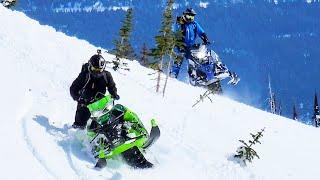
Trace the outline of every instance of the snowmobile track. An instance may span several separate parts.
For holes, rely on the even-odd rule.
[[[37,150],[32,144],[32,142],[29,135],[28,136],[27,123],[27,118],[24,116],[22,119],[22,126],[23,138],[26,143],[27,146],[30,151],[37,160],[41,165],[54,179],[58,179],[58,176],[53,172],[50,169],[43,158],[40,156]]]

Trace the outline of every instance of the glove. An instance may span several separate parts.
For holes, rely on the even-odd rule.
[[[78,103],[82,105],[86,104],[86,100],[83,98],[79,98],[77,101]]]
[[[203,33],[201,37],[202,41],[203,39],[203,44],[206,45],[210,45],[211,44],[208,39],[207,35],[204,33]]]
[[[208,41],[204,41],[203,44],[206,45],[210,45],[212,43]]]
[[[112,94],[112,98],[116,100],[119,100],[120,98],[121,97],[117,94],[113,95]]]

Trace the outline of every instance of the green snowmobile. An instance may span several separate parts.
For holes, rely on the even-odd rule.
[[[97,168],[102,168],[106,166],[108,160],[118,155],[122,155],[123,159],[131,166],[135,168],[149,168],[153,167],[153,164],[146,160],[141,152],[152,145],[160,136],[160,130],[154,119],[151,120],[152,129],[151,127],[150,135],[137,115],[126,107],[120,104],[114,105],[114,101],[110,95],[108,95],[87,106],[91,114],[91,123],[86,128],[91,150],[94,156],[98,160],[95,166]]]

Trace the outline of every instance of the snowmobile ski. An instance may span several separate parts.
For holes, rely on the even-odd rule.
[[[107,164],[107,163],[106,159],[102,158],[99,158],[95,166],[96,169],[100,169],[104,168]]]
[[[145,149],[147,148],[157,141],[160,136],[160,130],[154,119],[152,119],[151,122],[152,127],[151,130],[150,134],[147,141],[146,142],[143,147]]]
[[[122,153],[124,159],[127,163],[129,165],[134,168],[139,168],[143,169],[148,168],[152,168],[153,166],[153,164],[147,160],[146,159],[137,147],[136,146],[130,149],[129,149]]]

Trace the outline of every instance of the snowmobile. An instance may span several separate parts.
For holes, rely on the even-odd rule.
[[[15,5],[16,4],[16,0],[2,0],[1,3],[2,3],[4,7],[9,8]]]
[[[152,129],[151,127],[150,135],[137,115],[132,111],[126,107],[120,104],[114,104],[113,98],[109,95],[107,95],[87,106],[91,114],[90,120],[86,129],[87,140],[92,152],[93,156],[97,159],[96,168],[102,168],[106,166],[108,158],[109,160],[120,154],[127,163],[127,164],[135,168],[149,168],[153,167],[153,164],[147,160],[142,153],[146,149],[156,142],[160,135],[160,130],[154,119],[151,120]]]
[[[204,86],[209,88],[213,88],[216,84],[218,82],[226,78],[230,78],[228,84],[236,85],[240,80],[240,79],[236,73],[229,70],[226,65],[222,63],[219,57],[213,50],[209,50],[206,45],[200,44],[195,44],[190,51],[189,66],[188,71],[190,83],[195,86]],[[175,64],[172,68],[171,73],[176,77],[180,70],[179,65]]]

